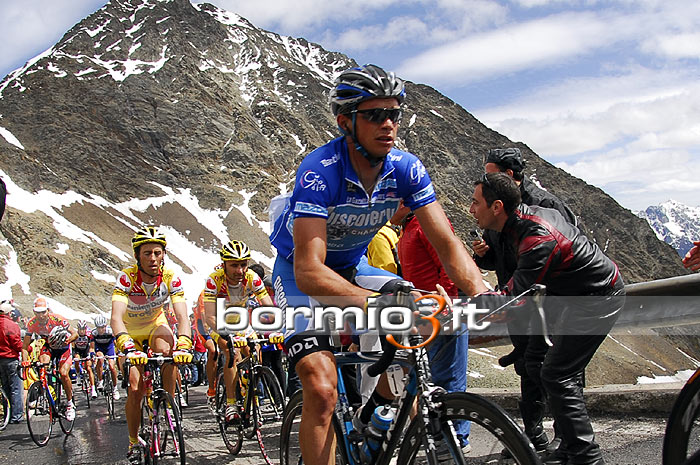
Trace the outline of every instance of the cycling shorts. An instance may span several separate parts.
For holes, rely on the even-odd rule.
[[[170,329],[165,313],[161,312],[156,319],[145,324],[137,324],[124,322],[129,336],[134,340],[135,348],[138,350],[143,350],[143,343],[146,341],[149,347],[153,347],[153,340],[152,342],[153,335],[157,328],[161,326],[165,326]]]
[[[89,347],[84,348],[86,349],[80,349],[74,348],[74,352],[80,359],[84,359],[88,358],[89,351]]]
[[[320,334],[309,327],[312,319],[306,318],[302,313],[297,313],[294,318],[294,330],[285,330],[285,341],[284,346],[287,353],[290,365],[294,366],[298,360],[311,353],[320,351],[333,350],[329,334]],[[298,289],[294,275],[294,268],[293,264],[278,254],[273,271],[273,283],[277,304],[285,315],[287,307],[308,307],[323,306],[318,301],[304,294]],[[394,274],[369,265],[364,255],[358,264],[353,268],[337,272],[357,286],[370,290],[378,291],[387,283],[400,278]]]
[[[56,361],[56,365],[60,367],[63,363],[72,363],[72,353],[70,345],[64,348],[54,349],[48,348],[48,345],[45,345],[42,349],[41,353],[50,355],[51,359]]]
[[[106,344],[95,344],[95,353],[99,352],[106,356],[114,356],[115,354],[115,347],[113,341],[112,343]]]

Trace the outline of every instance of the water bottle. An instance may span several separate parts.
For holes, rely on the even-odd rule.
[[[390,425],[394,418],[395,412],[389,405],[375,407],[376,408],[372,415],[370,423],[365,431],[366,437],[362,450],[367,463],[372,463],[378,454],[379,448]]]

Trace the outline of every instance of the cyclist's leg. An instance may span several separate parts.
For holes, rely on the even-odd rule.
[[[95,387],[95,379],[92,360],[87,359],[86,366],[91,387]]]
[[[129,380],[125,410],[129,437],[129,441],[132,445],[138,442],[138,433],[141,421],[141,402],[145,392],[142,378],[143,374],[143,367],[131,366],[128,374]]]
[[[209,337],[205,341],[205,346],[207,350],[206,373],[209,393],[213,394],[215,390],[216,374],[216,365],[217,351],[213,340]]]
[[[103,366],[105,354],[100,350],[96,350],[96,356],[98,357],[96,360],[96,375],[98,384],[103,381]]]
[[[175,339],[172,331],[163,315],[164,323],[158,325],[151,333],[149,340],[149,345],[154,353],[161,353],[165,356],[172,356],[173,348],[175,343]],[[163,364],[162,370],[163,378],[163,385],[167,392],[174,398],[175,394],[176,377],[177,367],[173,363]],[[160,319],[156,319],[156,324],[160,323]]]
[[[290,369],[295,370],[301,382],[303,395],[302,417],[299,429],[299,442],[305,465],[335,464],[335,435],[332,424],[332,419],[337,399],[337,375],[329,335],[303,333],[308,323],[302,314],[296,314],[293,329],[288,328],[285,337],[285,346],[288,350]],[[294,276],[293,265],[278,255],[273,272],[273,281],[278,305],[284,310],[288,307],[313,306],[314,302],[297,288]]]
[[[66,394],[65,399],[67,401],[72,401],[73,397],[73,389],[70,374],[70,370],[73,363],[71,351],[69,346],[61,355],[55,354],[59,357],[58,366],[58,370],[62,385]]]

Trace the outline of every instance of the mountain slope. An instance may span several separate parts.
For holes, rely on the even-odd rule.
[[[338,134],[325,97],[335,73],[356,63],[342,54],[325,51],[318,45],[260,30],[241,17],[207,4],[194,6],[187,0],[114,0],[69,30],[54,47],[0,81],[0,173],[9,183],[9,210],[0,228],[7,241],[0,243],[5,259],[1,291],[29,301],[33,292],[42,292],[73,308],[88,312],[109,309],[110,282],[103,279],[130,261],[129,237],[141,222],[163,224],[171,239],[168,257],[186,276],[188,300],[193,300],[216,259],[216,250],[227,237],[243,238],[258,253],[254,258],[270,267],[274,253],[267,239],[267,205],[272,197],[290,188],[296,166],[306,153]],[[518,145],[528,161],[528,171],[542,186],[562,197],[581,218],[582,228],[617,261],[628,283],[685,273],[671,247],[658,240],[644,220],[634,216],[607,195],[545,162],[522,143],[515,143],[484,126],[467,111],[430,87],[409,82],[398,146],[422,157],[458,234],[464,239],[473,222],[468,213],[473,181],[482,174],[482,156],[489,148]]]
[[[659,239],[672,246],[682,258],[693,246],[693,241],[700,240],[700,207],[691,207],[673,200],[670,200],[657,206],[649,206],[645,211],[637,212],[637,216],[647,220]]]

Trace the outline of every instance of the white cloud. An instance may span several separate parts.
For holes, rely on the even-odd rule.
[[[480,34],[474,34],[431,49],[403,62],[399,69],[400,74],[417,81],[448,82],[471,82],[494,75],[518,71],[526,69],[549,67],[571,58],[588,54],[610,42],[611,30],[620,31],[626,29],[626,18],[616,18],[606,19],[589,12],[581,13],[565,13],[520,23],[514,23]]]

